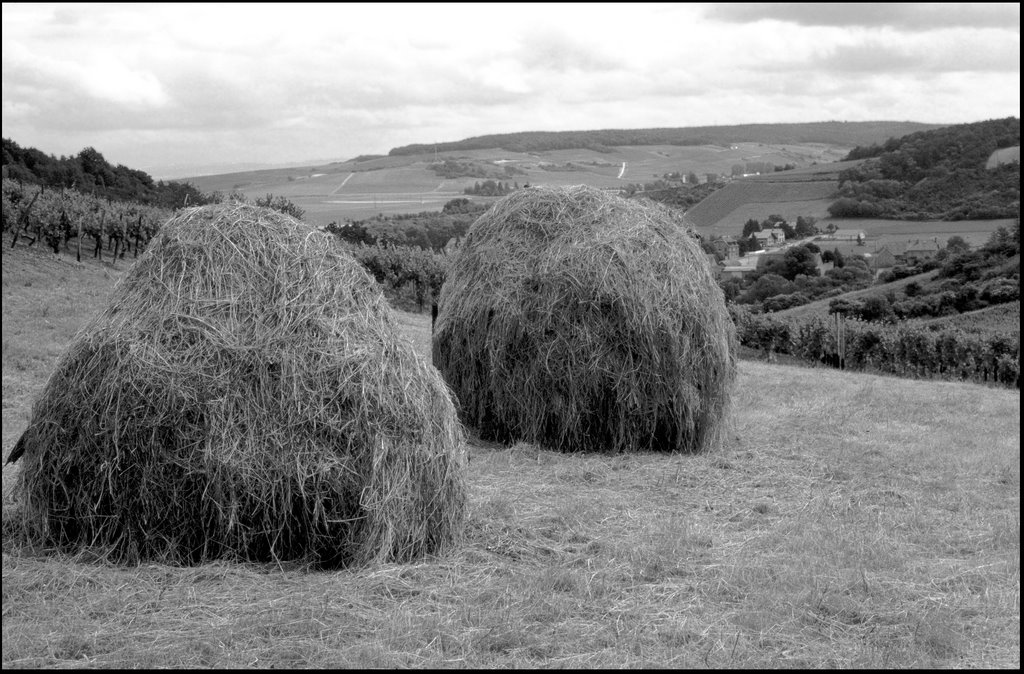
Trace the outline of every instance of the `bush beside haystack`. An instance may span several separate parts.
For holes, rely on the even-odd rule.
[[[372,278],[327,235],[276,211],[238,204],[187,209],[168,222],[112,293],[111,304],[75,337],[35,404],[25,435],[19,488],[26,531],[44,543],[63,547],[104,546],[112,557],[127,563],[151,558],[188,563],[223,557],[263,561],[298,560],[330,565],[405,560],[442,550],[461,534],[465,511],[464,444],[453,403],[443,379],[401,336],[393,315]]]
[[[487,440],[536,442],[565,451],[703,451],[719,441],[736,370],[734,326],[700,245],[665,207],[627,200],[584,186],[556,189],[534,188],[518,191],[500,200],[472,225],[461,248],[452,257],[441,294],[432,347],[433,359],[460,401],[463,420]]]

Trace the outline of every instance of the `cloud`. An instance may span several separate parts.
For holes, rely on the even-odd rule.
[[[1019,9],[1015,6],[834,5],[602,4],[491,5],[346,3],[233,5],[8,3],[3,5],[3,134],[47,152],[75,152],[91,144],[115,162],[138,166],[187,162],[278,162],[383,152],[400,145],[507,132],[889,118],[958,123],[1019,113]]]
[[[825,70],[836,72],[897,73],[991,72],[1010,73],[1019,72],[1020,54],[1019,41],[999,44],[991,42],[979,43],[952,36],[926,44],[888,40],[869,39],[862,43],[838,46],[815,64]]]
[[[1019,3],[715,3],[707,10],[706,17],[726,22],[745,23],[763,20],[776,20],[806,26],[863,27],[877,28],[888,27],[913,32],[950,28],[991,28],[1014,31],[1019,34],[1020,8]]]
[[[550,27],[542,28],[524,35],[519,46],[518,60],[525,67],[561,72],[574,71],[589,73],[603,73],[621,68],[622,62],[609,53],[600,51],[577,39],[562,29]]]

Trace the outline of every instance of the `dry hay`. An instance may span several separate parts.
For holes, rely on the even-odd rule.
[[[482,438],[507,442],[521,439],[564,451],[702,451],[718,443],[735,375],[735,330],[700,244],[684,230],[674,213],[659,205],[625,200],[584,185],[560,189],[534,188],[518,191],[500,200],[471,226],[463,245],[452,257],[440,298],[432,349],[433,359],[461,403],[463,422],[478,429]]]
[[[394,315],[371,277],[327,235],[275,211],[239,204],[187,209],[169,221],[115,289],[109,306],[76,335],[33,407],[18,484],[26,533],[46,544],[63,547],[102,546],[112,558],[129,563],[148,558],[189,564],[220,557],[261,561],[295,560],[330,566],[406,560],[445,549],[461,535],[465,513],[465,445],[450,393],[437,371],[400,335]]]

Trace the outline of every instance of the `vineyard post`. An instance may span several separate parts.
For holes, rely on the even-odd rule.
[[[837,318],[837,339],[839,367],[841,369],[845,369],[846,335],[845,314],[836,314]]]
[[[102,263],[102,234],[104,230],[105,222],[106,210],[100,207],[100,219],[97,231],[94,238],[95,243],[94,256]]]
[[[27,225],[30,210],[34,205],[39,196],[42,194],[43,189],[41,188],[35,195],[30,202],[27,207],[24,208],[17,223],[11,244],[11,248],[15,247],[16,242],[21,235],[21,232]],[[33,238],[32,243],[36,242]]]

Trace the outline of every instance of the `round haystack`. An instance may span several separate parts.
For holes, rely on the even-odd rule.
[[[657,204],[626,200],[586,186],[563,188],[528,188],[501,199],[472,225],[460,249],[452,256],[440,298],[432,349],[434,362],[456,394],[465,424],[475,427],[485,440],[534,442],[563,451],[702,451],[717,443],[728,408],[735,371],[735,330],[702,248],[671,211]]]
[[[151,245],[114,289],[109,306],[76,335],[34,406],[24,441],[23,469],[18,483],[26,532],[47,544],[68,548],[101,545],[113,559],[130,563],[147,558],[190,564],[220,557],[258,561],[298,561],[330,566],[406,560],[444,549],[461,535],[465,512],[465,447],[453,400],[439,373],[402,337],[393,314],[372,278],[326,234],[276,211],[239,204],[186,209],[164,225]]]

